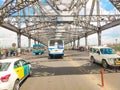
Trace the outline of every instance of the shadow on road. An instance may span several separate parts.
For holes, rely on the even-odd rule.
[[[33,66],[32,71],[32,77],[37,77],[50,76],[65,75],[76,75],[91,74],[100,74],[100,70],[102,67],[102,66],[98,64],[94,64],[88,63],[86,64],[85,64],[79,67],[49,67],[41,65],[33,64],[31,65]],[[105,72],[105,74],[110,73],[115,73],[116,71],[114,69],[110,68],[111,69],[106,69]],[[118,70],[118,73],[120,73],[120,70]]]

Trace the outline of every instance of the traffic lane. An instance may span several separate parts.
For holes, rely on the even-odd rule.
[[[87,74],[100,74],[100,71],[102,67],[100,64],[92,64],[87,60],[83,60],[77,61],[79,60],[75,61],[77,60],[72,61],[74,60],[66,60],[68,61],[62,60],[63,61],[57,60],[59,61],[55,60],[51,60],[49,61],[41,62],[37,61],[32,63],[32,66],[33,76],[39,76],[37,77],[44,76],[59,75],[72,75]],[[116,71],[112,68],[108,69],[106,69],[105,71],[106,75],[108,73],[115,73]],[[120,72],[120,70],[117,71]]]
[[[53,59],[41,58],[37,60],[36,59],[31,62],[32,63],[32,67],[33,71],[32,77],[28,78],[23,84],[21,87],[21,90],[79,90],[80,88],[78,87],[82,85],[81,83],[77,81],[78,79],[80,80],[85,77],[87,79],[84,79],[85,81],[82,82],[86,83],[85,80],[90,81],[94,81],[90,83],[97,85],[96,88],[98,89],[90,88],[93,90],[97,90],[101,87],[100,78],[100,69],[102,68],[101,65],[97,64],[92,64],[88,61],[90,60],[80,59],[79,61],[77,57],[77,59],[73,59],[70,57],[66,57],[63,59]],[[72,82],[73,87],[71,87],[73,89],[70,89],[66,88],[71,86],[68,85],[71,85],[68,81],[69,78],[71,83]],[[78,88],[76,89],[74,86],[74,84],[76,84],[79,83],[76,87]],[[107,71],[106,69],[105,73],[111,73],[111,71]],[[83,86],[84,90],[89,90],[84,87]],[[91,88],[90,87],[89,84],[87,87]],[[53,86],[57,86],[57,88],[55,87]],[[98,75],[98,77],[95,76]],[[75,78],[76,76],[77,78],[77,79]],[[92,76],[91,74],[92,72]],[[82,74],[82,78],[81,76]],[[46,86],[47,84],[47,88]],[[88,80],[89,79],[91,80]]]
[[[86,75],[88,76],[85,75],[88,74],[88,72],[82,68],[82,66],[86,66],[89,63],[88,60],[85,60],[81,61],[83,60],[78,61],[78,60],[73,61],[72,59],[68,58],[64,58],[63,60],[57,59],[51,59],[51,60],[47,62],[45,62],[47,61],[43,62],[35,61],[37,62],[32,62],[33,72],[32,77],[28,78],[23,84],[21,87],[21,90],[80,90],[80,87],[85,90],[88,90],[89,88],[93,89],[94,90],[100,89],[101,88],[97,85],[96,87],[92,88],[91,87],[91,85],[93,85],[99,82],[94,81],[93,83],[91,75],[90,76]],[[83,84],[79,82],[81,81],[86,84],[89,82],[92,83],[90,84],[86,87],[82,87],[83,85]],[[85,76],[82,76],[80,75],[84,75]]]
[[[49,59],[49,61],[46,61],[42,62],[44,61],[40,62],[39,60],[35,62],[32,62],[32,67],[33,75],[31,76],[39,76],[37,77],[44,76],[59,75],[66,75],[81,74],[87,73],[89,72],[84,72],[80,71],[81,69],[82,64],[85,64],[90,63],[86,60],[82,61],[73,61],[67,58],[63,58],[65,59]]]
[[[87,75],[89,74],[85,75],[87,74],[83,75],[64,75],[52,76],[40,77],[36,77],[27,79],[25,83],[24,82],[24,87],[23,84],[20,90],[91,90],[89,89],[94,90],[99,90],[103,89],[99,86],[101,84],[97,81],[92,79],[94,78],[93,75]]]

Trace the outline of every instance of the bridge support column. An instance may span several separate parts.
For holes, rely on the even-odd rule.
[[[72,41],[70,41],[70,49],[73,49],[71,48],[72,46]]]
[[[79,50],[80,42],[80,37],[78,37],[77,47]]]
[[[34,44],[36,44],[36,40],[34,40]]]
[[[30,53],[31,50],[31,37],[28,37],[28,47]]]
[[[88,39],[88,36],[85,32],[85,45],[86,49],[88,45],[87,37]]]
[[[72,41],[70,42],[71,44],[71,48],[72,46]]]
[[[21,53],[21,33],[17,33],[17,38],[18,50],[17,52],[18,54],[19,57]]]
[[[97,35],[98,33],[98,46],[102,45],[101,44],[101,30],[98,28]],[[97,8],[96,6],[97,10],[96,8],[97,12],[97,15],[100,16],[100,1],[98,0],[96,0],[96,2]],[[99,17],[97,17],[97,27],[99,27],[101,26],[99,19]]]
[[[102,45],[101,44],[101,31],[99,31],[97,32],[98,36],[98,46]]]
[[[73,49],[75,49],[75,39],[73,39]]]

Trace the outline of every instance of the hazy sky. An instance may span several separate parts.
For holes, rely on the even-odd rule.
[[[5,47],[11,46],[13,42],[17,43],[17,37],[16,33],[15,33],[4,28],[0,27],[0,46]],[[118,27],[111,28],[106,30],[102,32],[102,44],[111,43],[115,43],[115,39],[119,40],[118,41],[119,44],[120,42],[120,26],[116,26]],[[101,1],[100,4],[102,11],[104,11],[106,14],[113,13],[114,8],[113,5],[108,1],[110,0],[99,0]],[[88,44],[93,45],[97,44],[97,34],[92,34],[94,35],[90,35],[88,38]],[[22,36],[22,46],[28,46],[28,39],[26,37]],[[81,45],[84,45],[84,38],[82,38],[81,41]],[[4,0],[0,0],[0,6],[2,5],[3,1],[6,1]]]
[[[12,47],[12,43],[17,43],[17,34],[16,33],[1,27],[0,28],[0,47]],[[25,47],[23,46],[28,47],[28,38],[22,35],[21,39],[21,43],[22,47]],[[34,42],[32,39],[31,41],[32,45]]]

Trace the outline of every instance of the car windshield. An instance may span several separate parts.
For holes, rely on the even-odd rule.
[[[100,53],[105,54],[114,54],[116,53],[112,50],[114,49],[108,48],[103,48],[99,50],[102,52]]]
[[[0,71],[7,71],[8,67],[9,67],[10,63],[1,63],[0,61]]]

